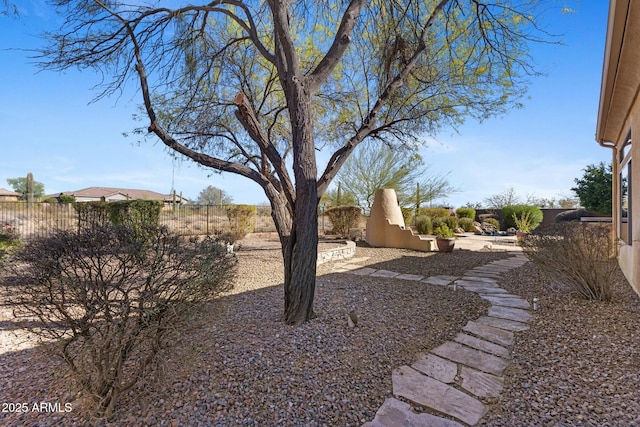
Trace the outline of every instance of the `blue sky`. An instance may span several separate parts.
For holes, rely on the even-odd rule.
[[[139,146],[134,137],[126,138],[122,135],[140,125],[131,118],[140,101],[134,92],[90,104],[96,93],[90,89],[101,80],[91,71],[79,72],[72,70],[62,73],[38,70],[24,49],[37,48],[41,42],[36,36],[44,29],[53,28],[56,19],[41,0],[19,1],[22,14],[19,19],[0,18],[0,95],[0,127],[2,134],[0,165],[0,187],[10,188],[5,179],[20,177],[32,172],[36,181],[42,182],[48,195],[93,186],[146,189],[168,194],[173,187],[185,197],[194,198],[209,184],[231,193],[235,202],[255,204],[267,201],[260,187],[247,179],[208,171],[191,162],[172,160],[160,143]],[[457,207],[469,202],[477,202],[513,187],[522,198],[531,195],[555,199],[570,194],[575,179],[588,164],[611,161],[611,151],[599,146],[594,139],[596,124],[608,8],[608,1],[577,1],[574,13],[563,15],[557,10],[547,12],[542,23],[549,32],[562,35],[563,45],[537,45],[532,50],[536,67],[547,74],[533,80],[524,102],[524,108],[482,123],[470,122],[455,130],[446,129],[421,152],[433,174],[449,173],[450,183],[461,190],[441,202]]]

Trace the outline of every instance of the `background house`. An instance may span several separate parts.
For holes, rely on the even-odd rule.
[[[9,190],[2,188],[0,188],[0,202],[17,202],[18,200],[22,195],[23,194],[19,193]]]
[[[168,204],[176,203],[181,204],[189,202],[180,195],[162,194],[148,190],[115,188],[107,187],[91,187],[74,191],[66,191],[50,197],[58,197],[62,195],[74,196],[77,202],[104,201],[141,200],[158,200]]]
[[[596,139],[599,144],[612,150],[613,188],[612,212],[614,237],[619,243],[620,248],[618,258],[622,270],[636,292],[640,294],[640,154],[640,144],[632,144],[632,138],[640,134],[640,2],[631,0],[610,0],[608,24],[596,135]],[[626,186],[621,185],[626,178]]]

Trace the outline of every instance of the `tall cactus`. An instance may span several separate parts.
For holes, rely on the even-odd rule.
[[[30,171],[27,175],[26,180],[26,191],[27,203],[29,203],[30,204],[34,202],[34,180],[33,175]]]

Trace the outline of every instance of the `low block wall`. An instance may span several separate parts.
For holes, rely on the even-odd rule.
[[[349,258],[354,256],[356,248],[355,242],[351,241],[345,241],[344,247],[339,247],[320,252],[318,253],[317,260],[317,265],[319,265],[328,262]]]

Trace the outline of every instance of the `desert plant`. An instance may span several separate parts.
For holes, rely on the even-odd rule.
[[[518,218],[514,213],[513,218],[514,222],[518,231],[526,233],[530,232],[532,229],[533,223],[530,212],[524,211]]]
[[[243,239],[246,235],[254,230],[256,218],[256,206],[250,205],[241,205],[231,205],[226,208],[227,216],[230,223],[230,232],[224,234],[225,238],[232,244],[239,240]]]
[[[522,218],[525,213],[527,217],[532,230],[536,228],[543,221],[543,212],[539,207],[532,205],[509,205],[502,208],[502,217],[506,228],[518,228],[514,218]]]
[[[401,210],[404,222],[407,227],[411,224],[411,221],[414,217],[415,209],[413,208],[401,208]],[[416,220],[417,222],[417,217]]]
[[[167,348],[173,340],[172,333],[187,322],[199,303],[230,289],[235,260],[218,241],[207,239],[203,241],[182,239],[169,233],[165,228],[154,228],[139,234],[132,225],[102,223],[75,231],[57,231],[49,237],[31,240],[11,255],[6,282],[9,290],[7,298],[14,307],[14,314],[31,326],[32,331],[48,342],[47,347],[65,362],[78,390],[85,399],[95,416],[108,418],[122,393],[133,386],[154,364],[160,351]],[[154,238],[138,239],[141,234]]]
[[[542,271],[551,279],[560,281],[585,299],[606,301],[611,299],[615,272],[618,268],[616,260],[612,256],[616,248],[614,243],[610,237],[611,224],[589,224],[570,222],[563,222],[537,230],[521,241],[522,249],[534,263],[541,267]]]
[[[419,234],[425,234],[429,235],[433,233],[433,227],[431,218],[427,216],[423,215],[416,217],[416,220],[415,225],[417,230]]]
[[[440,217],[446,217],[451,216],[451,211],[447,208],[421,208],[419,209],[418,210],[418,215],[424,215],[429,216],[433,218]]]
[[[453,216],[446,216],[448,217],[444,217],[444,221],[450,229],[453,230],[459,227],[459,220],[457,217]]]
[[[473,232],[474,230],[474,221],[472,218],[466,217],[461,217],[458,222],[459,226],[466,232]]]
[[[350,228],[355,228],[360,220],[361,216],[361,211],[359,207],[351,206],[335,206],[327,209],[326,213],[330,220],[333,228],[333,233],[344,238],[348,237]]]
[[[475,209],[468,207],[461,207],[455,210],[457,215],[460,219],[465,218],[470,218],[472,221],[476,219],[475,218],[476,213]]]
[[[20,241],[18,233],[13,225],[8,222],[3,223],[5,224],[0,225],[0,250],[4,250],[18,245]]]
[[[452,230],[448,227],[446,223],[442,223],[441,225],[436,228],[435,228],[433,232],[436,237],[441,238],[453,238],[454,234]]]

